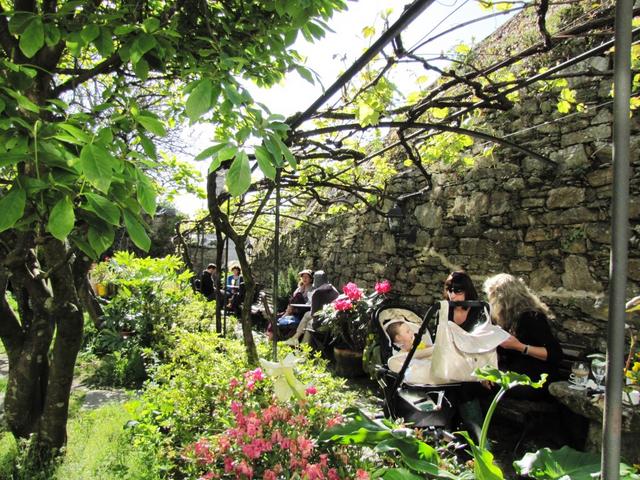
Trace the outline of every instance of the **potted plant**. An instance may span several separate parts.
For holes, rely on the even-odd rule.
[[[336,374],[344,376],[357,376],[363,374],[362,363],[362,356],[366,341],[371,313],[382,301],[384,297],[391,289],[390,283],[385,280],[377,283],[373,293],[367,296],[355,283],[350,282],[343,286],[343,294],[317,314],[320,320],[318,331],[329,334],[334,350],[336,365]]]

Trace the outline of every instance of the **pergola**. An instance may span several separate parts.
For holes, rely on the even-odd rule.
[[[544,161],[551,161],[543,155],[509,140],[461,126],[460,121],[465,115],[476,110],[505,110],[511,107],[507,95],[540,80],[546,79],[586,59],[615,48],[614,70],[613,197],[607,359],[608,372],[621,372],[623,368],[624,343],[625,301],[627,273],[629,226],[630,122],[631,73],[630,54],[632,39],[640,29],[632,30],[632,18],[640,9],[634,9],[632,0],[621,0],[593,17],[550,35],[545,22],[550,2],[543,0],[536,5],[537,23],[541,39],[538,43],[499,61],[463,75],[440,71],[445,78],[416,103],[387,112],[375,124],[363,125],[351,114],[344,113],[340,104],[320,109],[391,43],[394,54],[385,56],[387,63],[370,83],[356,92],[355,96],[376,85],[393,64],[402,60],[411,60],[426,69],[433,69],[432,65],[416,53],[416,49],[404,50],[401,33],[432,4],[434,0],[415,0],[389,28],[316,100],[304,111],[285,121],[290,129],[288,144],[299,159],[337,158],[360,165],[396,147],[401,147],[429,182],[429,173],[420,158],[416,144],[444,132],[459,133],[495,143]],[[478,80],[521,59],[548,52],[575,35],[589,34],[592,30],[614,26],[614,37],[545,71],[498,86],[482,84]],[[605,479],[619,479],[622,375],[610,375],[607,382],[603,435],[602,474]],[[255,206],[255,215],[265,212],[268,197],[273,193],[276,199],[272,210],[275,217],[273,287],[277,292],[279,264],[280,207],[282,190],[299,181],[293,170],[277,169],[274,181],[266,179],[256,184],[255,190],[266,189],[268,194]],[[367,154],[343,147],[343,139],[373,128],[389,128],[398,133],[399,140]],[[215,171],[209,177],[209,206],[214,223],[238,245],[243,245],[256,220],[250,220],[243,234],[237,234],[232,228],[228,213],[218,208],[227,198],[215,190]],[[424,119],[428,109],[447,107],[452,112],[437,121]],[[302,129],[306,122],[313,119],[333,120],[333,125],[312,129]],[[343,186],[335,175],[319,183],[338,192]],[[453,92],[467,89],[477,99],[472,102],[461,101]],[[313,140],[320,135],[339,132],[343,135],[331,143]],[[239,260],[244,269],[249,267],[244,252],[239,252]],[[272,356],[277,357],[277,345],[274,339]],[[275,316],[271,321],[275,333],[277,325]],[[370,208],[384,214],[375,203]],[[462,22],[458,27],[470,25],[473,21]],[[368,192],[364,184],[361,191]],[[295,195],[288,200],[297,201]],[[246,291],[252,292],[250,284]]]

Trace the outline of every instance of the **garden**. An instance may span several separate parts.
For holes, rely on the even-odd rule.
[[[638,164],[640,49],[637,40],[640,11],[629,0],[590,2],[581,0],[477,1],[449,5],[423,0],[386,6],[362,26],[369,4],[336,0],[291,0],[104,2],[0,0],[0,389],[3,393],[0,427],[0,479],[366,479],[637,478],[639,362],[637,324],[640,293],[640,190]],[[407,381],[410,360],[429,353],[442,370],[447,364],[440,327],[419,322],[433,313],[442,326],[450,303],[452,319],[463,311],[492,333],[506,325],[501,341],[471,352],[464,377],[450,378],[421,398]],[[485,285],[484,297],[472,287],[504,272],[523,282],[557,345],[519,342],[516,325],[499,310],[470,315],[496,292]],[[517,359],[580,361],[583,368],[533,377],[498,367],[497,347],[518,351]],[[398,347],[407,362],[391,373],[387,357],[395,336],[383,323],[383,307],[406,316],[401,334],[414,339]],[[476,431],[461,420],[466,387],[447,389],[446,382],[484,387],[482,409],[474,411]],[[522,389],[553,394],[549,402],[519,403],[520,413],[506,409],[511,396]],[[297,314],[311,325],[290,343],[279,319]],[[317,308],[311,290],[314,273],[333,289]],[[291,77],[298,77],[316,89],[298,104]],[[312,63],[313,53],[329,55],[330,82]],[[596,383],[576,392],[576,377],[584,377],[589,358]],[[525,441],[536,418],[553,434]],[[564,423],[579,427],[583,442],[565,441]],[[469,277],[465,289],[446,280],[452,271]],[[324,43],[345,23],[337,48]],[[527,410],[549,404],[555,417]]]

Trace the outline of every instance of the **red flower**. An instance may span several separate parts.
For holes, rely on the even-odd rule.
[[[376,283],[374,288],[377,294],[385,294],[390,292],[391,290],[391,285],[389,281],[390,280],[383,280],[383,281]]]
[[[344,311],[352,309],[353,305],[349,299],[338,299],[333,302],[333,307],[338,311]]]
[[[306,394],[309,395],[315,395],[317,392],[317,390],[315,386],[309,386],[305,391]]]
[[[362,292],[354,282],[350,282],[343,286],[343,293],[352,301],[359,301],[362,297]]]
[[[356,473],[355,479],[358,480],[369,480],[369,475],[366,471],[362,469],[358,469]]]

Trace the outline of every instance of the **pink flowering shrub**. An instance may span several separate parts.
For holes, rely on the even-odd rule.
[[[333,446],[318,443],[317,438],[321,431],[339,424],[343,421],[341,416],[335,415],[331,409],[319,403],[313,403],[308,399],[289,404],[279,403],[274,399],[254,394],[260,389],[268,390],[268,382],[260,368],[244,373],[244,380],[230,379],[228,390],[232,417],[227,428],[219,434],[201,438],[185,448],[182,456],[187,472],[202,479],[226,478],[247,479],[272,479],[297,477],[312,480],[316,479],[369,478],[359,458],[361,454],[358,447]],[[318,393],[314,387],[308,387],[305,393],[309,396]]]
[[[335,347],[346,348],[356,351],[362,351],[365,346],[370,316],[373,311],[391,290],[391,284],[387,279],[375,284],[374,292],[368,296],[355,283],[350,282],[343,286],[343,294],[330,304],[325,307],[319,315],[321,322],[318,330],[330,334]]]

